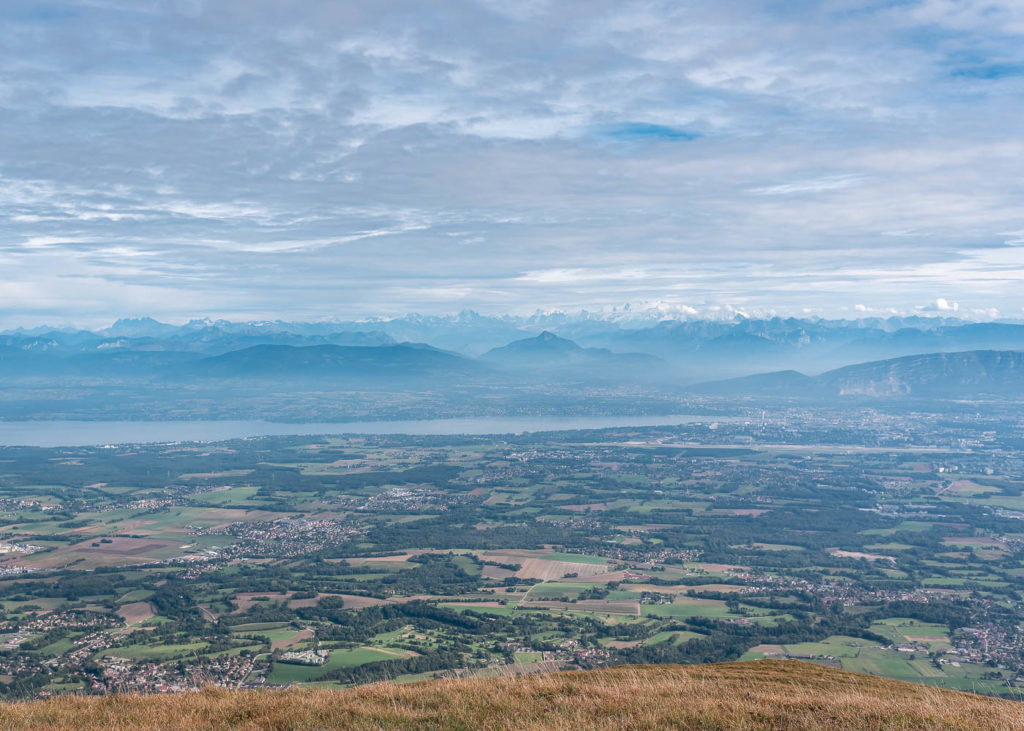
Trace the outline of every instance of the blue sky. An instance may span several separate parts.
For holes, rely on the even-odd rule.
[[[177,322],[194,316],[314,318],[478,310],[490,313],[658,304],[680,313],[810,313],[828,316],[920,312],[1020,318],[1024,302],[1024,5],[1019,2],[721,2],[362,0],[5,0],[0,10],[0,325],[54,323],[103,324],[121,315],[150,315]]]

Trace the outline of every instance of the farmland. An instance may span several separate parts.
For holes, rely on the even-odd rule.
[[[181,690],[213,682],[228,688],[290,685],[345,686],[383,679],[412,680],[442,675],[489,675],[634,663],[687,663],[756,658],[790,658],[938,686],[1015,697],[1021,681],[1024,524],[1017,514],[1024,464],[996,440],[965,447],[934,425],[900,428],[919,443],[885,445],[878,427],[831,432],[810,422],[783,433],[759,433],[749,425],[689,426],[493,437],[273,437],[216,443],[0,450],[0,584],[0,694],[14,698],[81,692]]]

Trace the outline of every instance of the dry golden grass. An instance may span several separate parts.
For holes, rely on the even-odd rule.
[[[589,672],[570,672],[502,678],[445,680],[408,685],[379,684],[346,691],[298,690],[237,692],[210,690],[182,695],[79,697],[0,706],[0,727],[62,729],[212,729],[235,728],[304,729],[336,728],[351,729],[663,729],[1024,729],[1024,704],[999,700],[855,674],[792,661],[764,661],[697,666],[633,666]]]

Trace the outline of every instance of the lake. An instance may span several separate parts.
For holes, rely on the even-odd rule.
[[[677,414],[658,416],[482,417],[425,420],[318,423],[281,423],[257,421],[34,421],[0,422],[0,446],[91,446],[113,444],[194,441],[219,441],[238,438],[265,436],[340,434],[476,435],[623,427],[661,426],[712,421],[727,422],[731,417]]]

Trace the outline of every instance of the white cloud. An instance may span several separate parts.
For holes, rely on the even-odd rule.
[[[761,187],[752,189],[751,192],[756,195],[787,195],[803,193],[817,193],[844,189],[859,183],[863,178],[858,175],[841,175],[815,179],[806,180]]]
[[[958,312],[961,306],[956,302],[950,302],[944,298],[939,297],[932,304],[916,307],[917,311],[928,312],[949,313]]]
[[[68,0],[68,15],[25,14],[26,0],[0,6],[10,43],[1,50],[0,250],[7,289],[32,295],[3,301],[10,316],[159,310],[161,315],[197,314],[191,302],[223,311],[326,315],[425,310],[601,307],[611,302],[669,303],[676,315],[788,312],[914,312],[927,300],[932,312],[987,317],[990,307],[1015,312],[1024,277],[1024,196],[1018,184],[1024,139],[1012,121],[1023,114],[1024,15],[1015,3],[933,0],[887,5],[633,1],[495,3],[454,0],[428,8],[421,3],[308,0],[282,5],[271,1],[145,4],[105,0]],[[104,298],[62,283],[88,281]],[[850,306],[870,291],[871,306]]]

